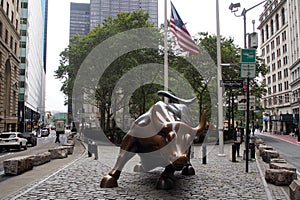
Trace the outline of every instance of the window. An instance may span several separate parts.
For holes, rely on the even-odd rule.
[[[17,42],[15,42],[14,47],[15,45],[14,52],[16,55],[17,53],[17,45],[18,47]]]
[[[25,57],[21,57],[20,59],[21,63],[26,63],[26,58]]]
[[[275,52],[273,52],[271,56],[272,56],[272,61],[275,60]]]
[[[3,4],[4,0],[1,0],[1,6],[3,9]]]
[[[19,73],[21,76],[25,76],[25,69],[20,69]]]
[[[8,17],[9,14],[9,3],[7,1],[6,13]]]
[[[276,80],[276,75],[275,73],[272,77],[272,80],[275,84]]]
[[[264,33],[264,29],[262,29],[261,32],[261,38],[263,44],[265,39]]]
[[[277,63],[277,67],[278,69],[281,68],[281,60],[278,60]]]
[[[10,36],[10,47],[12,50],[13,46],[13,38],[14,37]]]
[[[27,2],[21,2],[21,8],[26,8],[24,9],[28,8],[28,6]]]
[[[282,92],[282,83],[280,83],[279,85],[278,83],[278,88],[279,92]]]
[[[288,77],[288,69],[284,69],[284,78]]]
[[[20,48],[26,48],[26,42],[25,41],[21,41],[20,44]]]
[[[274,22],[275,21],[271,20],[271,35],[275,34],[274,33]]]
[[[289,94],[285,94],[285,103],[289,103]]]
[[[285,81],[284,84],[284,89],[287,90],[289,89],[289,85],[288,81]]]
[[[276,14],[275,21],[276,27],[276,31],[280,30],[279,29],[279,16],[280,15]]]
[[[14,13],[15,12],[11,11],[11,23],[15,22],[14,21]]]
[[[271,88],[269,86],[268,90],[268,94],[271,95]]]
[[[279,49],[281,48],[277,49],[277,57],[280,57],[281,55],[281,49]]]
[[[274,41],[275,40],[271,41],[271,49],[274,49],[275,48],[275,44]]]
[[[266,25],[266,38],[268,41],[269,37],[269,27],[270,26]]]
[[[16,27],[15,25],[17,32],[18,30],[18,26],[19,22],[17,18],[16,20]]]
[[[280,36],[276,37],[276,45],[279,46],[280,44]]]
[[[280,70],[278,73],[278,80],[281,80],[282,78],[282,72]]]
[[[20,18],[20,24],[27,24],[27,18]]]
[[[0,22],[0,38],[2,38],[3,32],[3,25],[1,21]]]
[[[21,37],[22,36],[26,36],[27,35],[27,31],[25,30],[20,30]]]
[[[268,77],[268,84],[271,84],[271,77]]]
[[[267,45],[266,48],[267,53],[269,53],[270,49],[269,45]]]
[[[286,39],[286,32],[285,30],[282,34],[282,41],[285,41]]]
[[[8,41],[8,30],[6,28],[5,33],[5,42],[7,45]]]
[[[281,11],[282,19],[282,25],[285,25],[285,9],[283,7]]]

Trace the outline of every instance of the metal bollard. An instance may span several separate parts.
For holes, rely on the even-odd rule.
[[[207,151],[206,146],[204,143],[202,146],[202,164],[207,164],[207,158],[206,160],[207,156],[206,153],[207,155]]]
[[[232,162],[236,162],[236,145],[234,144],[232,144]]]

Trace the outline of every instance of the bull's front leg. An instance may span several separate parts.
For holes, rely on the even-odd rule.
[[[162,189],[166,190],[171,189],[174,187],[174,178],[173,178],[175,170],[173,166],[173,165],[169,164],[171,165],[166,166],[164,172],[163,172],[158,180],[156,187],[158,189]]]
[[[183,167],[182,171],[182,175],[187,175],[185,176],[191,175],[195,175],[195,171],[193,167],[190,162],[191,148],[191,147],[190,145],[187,156],[188,158],[187,164]]]
[[[107,188],[118,187],[117,179],[118,180],[119,179],[121,172],[123,168],[129,159],[130,160],[135,154],[135,138],[129,135],[126,135],[123,140],[121,144],[120,151],[115,165],[113,169],[107,175],[102,178],[100,185],[101,188]]]

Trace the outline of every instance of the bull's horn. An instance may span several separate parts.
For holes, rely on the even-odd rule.
[[[160,96],[163,96],[168,98],[179,102],[185,104],[190,104],[194,103],[197,98],[198,97],[195,97],[191,99],[183,99],[178,97],[174,95],[168,91],[163,91],[161,90],[156,93]]]
[[[196,128],[197,134],[198,134],[205,129],[206,119],[206,112],[205,110],[202,114],[201,119],[198,126]]]

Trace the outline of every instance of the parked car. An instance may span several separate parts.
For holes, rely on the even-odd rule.
[[[31,146],[36,146],[37,144],[37,138],[36,133],[30,132],[24,132],[23,135],[27,140],[27,144],[31,144]]]
[[[47,128],[43,128],[41,131],[41,137],[47,137],[50,133],[49,129]]]
[[[16,149],[20,150],[23,148],[25,151],[27,148],[27,140],[22,133],[18,132],[4,132],[0,134],[0,148],[1,150],[5,148],[6,149]]]

